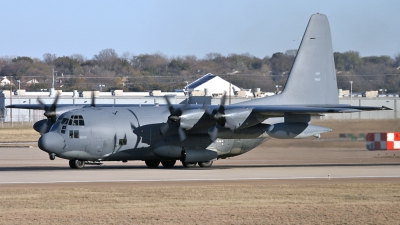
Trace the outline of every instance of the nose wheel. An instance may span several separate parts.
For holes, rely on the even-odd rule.
[[[69,159],[69,164],[70,168],[75,169],[82,169],[85,165],[85,161],[74,159],[70,160]]]
[[[56,155],[54,153],[50,153],[49,156],[50,160],[54,160]]]

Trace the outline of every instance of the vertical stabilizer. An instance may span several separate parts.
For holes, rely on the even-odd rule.
[[[284,89],[281,94],[245,102],[238,104],[255,105],[312,105],[339,104],[338,93],[333,53],[331,35],[329,23],[326,15],[320,14],[313,14],[310,19],[299,48],[289,76]]]

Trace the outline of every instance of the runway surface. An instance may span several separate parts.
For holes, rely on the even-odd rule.
[[[271,149],[259,148],[242,156],[224,160],[219,160],[210,168],[183,168],[179,162],[172,170],[161,167],[154,169],[149,169],[140,161],[124,163],[118,162],[105,162],[102,166],[88,165],[82,170],[73,170],[69,168],[67,160],[59,159],[52,161],[48,159],[48,155],[37,148],[0,148],[0,185],[11,184],[45,184],[68,183],[98,183],[113,182],[117,183],[128,182],[162,182],[219,181],[282,180],[326,179],[396,178],[400,178],[400,158],[393,156],[388,157],[387,152],[369,152],[365,150],[359,150],[327,149],[323,150],[315,149]]]
[[[354,178],[400,178],[400,166],[356,166],[346,167],[336,166],[314,167],[250,167],[233,168],[222,166],[211,169],[162,169],[128,168],[122,168],[115,167],[111,169],[89,169],[80,171],[63,169],[31,171],[4,171],[0,172],[0,184],[12,184],[67,183],[106,182],[142,182],[195,181],[224,181],[247,180],[298,179],[323,179]]]

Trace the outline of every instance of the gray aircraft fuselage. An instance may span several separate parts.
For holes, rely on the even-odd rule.
[[[237,134],[246,139],[219,138],[212,142],[206,130],[200,129],[188,133],[184,141],[180,141],[177,128],[174,123],[165,135],[160,132],[160,126],[168,121],[169,112],[167,107],[124,107],[110,108],[85,108],[72,110],[61,115],[48,133],[39,138],[39,147],[49,153],[53,153],[60,158],[93,161],[116,161],[139,160],[182,160],[182,149],[187,152],[192,151],[215,153],[215,157],[206,158],[205,161],[216,158],[224,158],[239,155],[249,151],[267,140],[268,136],[265,131],[270,125],[262,124],[251,128],[247,136],[243,134]],[[218,136],[235,137],[235,132],[226,129]],[[239,132],[246,133],[245,129]]]

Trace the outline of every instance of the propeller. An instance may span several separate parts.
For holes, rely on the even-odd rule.
[[[180,126],[179,120],[180,122],[180,117],[186,109],[188,106],[187,104],[181,107],[177,108],[174,107],[167,96],[164,96],[165,99],[168,105],[168,107],[170,114],[168,117],[168,119],[167,123],[161,125],[160,128],[160,132],[164,135],[167,133],[170,128],[170,125],[174,123],[178,128],[178,132],[179,138],[181,142],[185,140],[186,138],[186,134],[184,130]]]
[[[36,122],[33,126],[34,129],[41,134],[44,134],[48,132],[53,124],[56,122],[57,118],[56,110],[59,97],[59,93],[57,93],[57,94],[52,104],[53,105],[48,105],[43,102],[38,96],[37,101],[39,103],[41,107],[45,112],[44,113],[44,117],[45,115],[47,119],[39,120],[41,121]]]
[[[55,123],[57,118],[56,115],[56,111],[57,103],[60,95],[58,92],[51,106],[46,105],[38,96],[37,101],[40,104],[42,109],[45,110],[44,116],[45,116],[54,123]]]
[[[208,107],[205,105],[203,105],[204,108],[206,113],[211,117],[216,120],[216,125],[213,127],[209,129],[211,130],[207,133],[209,134],[212,141],[216,141],[218,134],[218,128],[221,127],[226,127],[232,130],[232,132],[235,128],[235,125],[233,125],[227,122],[226,118],[225,109],[225,104],[227,96],[226,92],[225,90],[223,97],[222,96],[220,105],[218,109],[212,109]]]
[[[95,93],[96,92],[92,91],[91,98],[91,107],[94,108],[95,106]]]

